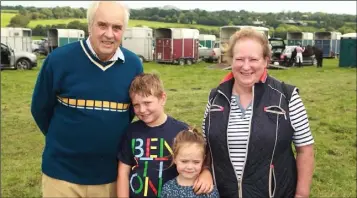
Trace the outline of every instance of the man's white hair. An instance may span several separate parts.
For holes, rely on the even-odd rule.
[[[89,29],[93,24],[94,20],[94,17],[101,1],[92,1],[87,10],[87,19]],[[119,1],[113,1],[116,3],[121,7],[124,13],[124,28],[126,28],[127,27],[130,15],[129,8],[123,3]]]

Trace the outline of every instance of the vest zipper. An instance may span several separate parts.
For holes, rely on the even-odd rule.
[[[224,96],[227,100],[229,104],[231,110],[231,103],[227,96],[222,92],[219,90],[218,89],[218,93],[219,93]],[[228,136],[228,131],[227,133],[228,129],[228,123],[227,125],[226,132],[227,138],[226,136],[227,140],[227,150],[229,156],[229,151]],[[235,174],[238,184],[238,190],[240,190],[240,180],[238,178],[237,174]],[[230,158],[231,157],[229,157],[232,167],[235,173],[235,169],[233,164]],[[228,121],[229,123],[229,120]]]
[[[208,145],[210,151],[210,155],[212,162],[211,161],[211,166],[213,178],[214,184],[217,186],[215,174],[214,165],[214,161],[211,148],[209,139],[210,127],[210,112],[209,110],[212,105],[213,105],[216,98],[217,97],[213,98],[212,103],[211,105],[210,103],[210,106],[208,110],[208,125],[207,129],[208,129],[206,137],[206,141]]]

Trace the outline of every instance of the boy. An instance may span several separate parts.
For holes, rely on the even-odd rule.
[[[161,81],[157,75],[153,74],[139,74],[133,81],[130,87],[129,94],[133,105],[134,111],[139,120],[129,125],[124,136],[123,136],[121,149],[118,155],[119,162],[118,169],[117,192],[118,197],[159,197],[164,183],[176,177],[178,174],[175,166],[170,167],[172,150],[171,147],[174,137],[182,130],[187,129],[188,125],[169,116],[164,111],[164,106],[166,102],[166,95]],[[209,170],[205,169],[201,173],[195,186],[196,194],[208,193],[213,190],[212,178]]]

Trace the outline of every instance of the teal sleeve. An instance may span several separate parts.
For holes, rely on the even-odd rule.
[[[50,54],[45,60],[39,73],[34,89],[32,97],[31,108],[31,112],[34,119],[39,128],[44,135],[46,135],[48,130],[49,126],[53,113],[56,100],[56,95],[54,89],[53,76],[53,72],[50,63]]]

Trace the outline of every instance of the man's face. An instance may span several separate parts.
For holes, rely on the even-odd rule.
[[[103,61],[108,61],[115,53],[121,42],[122,35],[124,30],[124,12],[123,8],[119,5],[113,2],[108,1],[102,1],[99,5],[97,10],[94,16],[92,24],[89,28],[90,36],[90,41],[93,48],[98,57]]]

